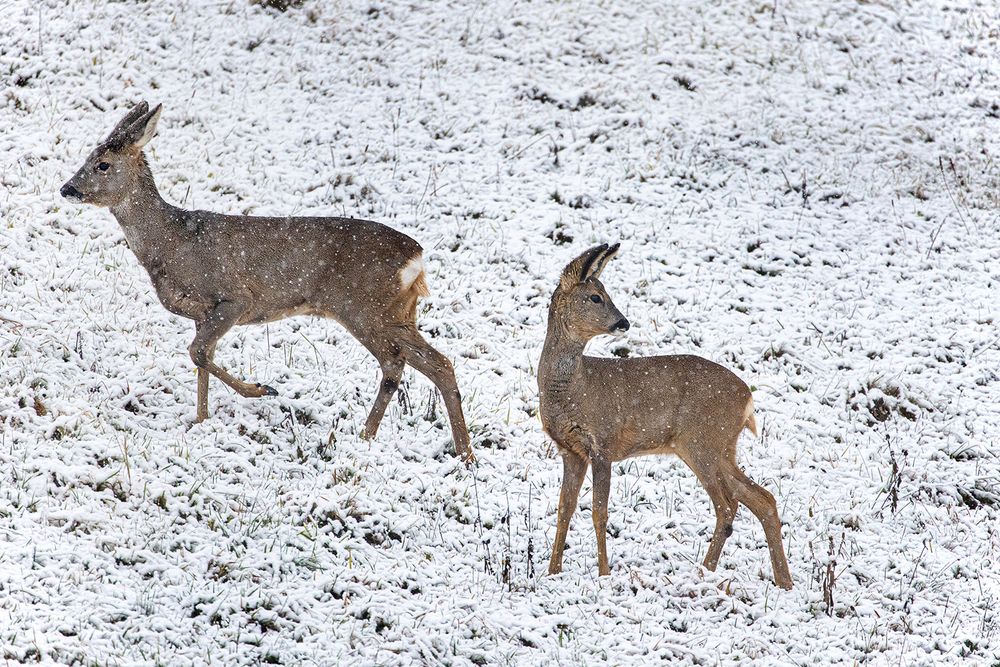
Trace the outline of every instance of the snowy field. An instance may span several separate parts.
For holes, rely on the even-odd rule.
[[[0,656],[7,664],[144,665],[603,664],[903,665],[1000,663],[1000,335],[997,291],[1000,280],[1000,12],[994,2],[769,0],[746,2],[320,2],[278,13],[239,1],[0,0],[0,512]],[[305,317],[232,331],[217,358],[237,375],[277,387],[279,398],[246,400],[212,381],[212,420],[195,426],[195,373],[187,353],[194,326],[163,310],[110,212],[61,199],[57,190],[131,105],[141,99],[165,104],[159,132],[146,151],[164,198],[191,208],[262,214],[334,214],[382,220],[423,243],[433,296],[421,303],[420,328],[456,365],[479,464],[470,472],[453,458],[447,420],[429,382],[409,370],[375,442],[358,437],[378,382],[375,360],[334,323]],[[743,508],[715,574],[700,568],[715,521],[707,496],[679,460],[645,457],[614,466],[609,531],[612,576],[598,579],[587,480],[570,533],[563,575],[545,577],[561,475],[560,459],[539,427],[535,376],[549,298],[563,265],[591,244],[623,243],[603,282],[633,326],[624,338],[595,340],[591,354],[697,353],[727,365],[753,386],[762,435],[742,438],[740,463],[778,498],[795,590],[775,589],[760,524]]]

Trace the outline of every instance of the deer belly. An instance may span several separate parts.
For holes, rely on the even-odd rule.
[[[646,444],[635,449],[631,452],[630,457],[634,457],[652,455],[671,455],[676,454],[676,448],[673,442],[667,441],[667,442],[656,444],[652,443]]]
[[[665,455],[674,454],[676,448],[675,443],[676,435],[675,431],[663,423],[632,420],[624,420],[615,435],[615,441],[612,446],[617,458],[621,459],[651,455]]]
[[[280,306],[276,308],[263,309],[251,311],[239,321],[239,325],[256,324],[261,324],[276,321],[295,316],[316,314],[315,310],[311,306],[304,304],[292,306]]]

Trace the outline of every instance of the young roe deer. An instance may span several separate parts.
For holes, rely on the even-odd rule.
[[[611,359],[583,356],[585,346],[594,336],[628,330],[629,325],[598,279],[607,262],[616,255],[619,245],[602,245],[588,250],[565,267],[550,303],[547,334],[538,368],[540,411],[544,431],[558,444],[564,467],[556,531],[548,573],[560,573],[567,533],[588,465],[592,466],[593,488],[592,516],[597,539],[599,575],[609,575],[606,532],[612,463],[631,457],[652,454],[676,454],[692,469],[712,500],[718,520],[703,566],[714,571],[741,502],[763,523],[776,584],[789,590],[793,586],[782,545],[780,521],[774,496],[746,476],[736,463],[737,440],[744,427],[756,434],[751,393],[746,384],[725,367],[695,356],[679,355],[621,359]]]
[[[208,376],[213,375],[245,398],[277,395],[272,387],[240,381],[213,361],[217,343],[232,326],[264,323],[306,313],[336,320],[374,355],[381,366],[382,378],[362,435],[373,438],[407,364],[429,378],[441,392],[446,406],[457,454],[469,463],[473,457],[452,363],[424,340],[415,325],[417,298],[429,295],[420,245],[408,236],[376,222],[332,217],[254,217],[184,210],[162,200],[142,150],[154,135],[163,105],[150,110],[144,101],[133,108],[87,158],[77,173],[60,190],[64,197],[109,208],[122,227],[129,247],[149,274],[161,303],[171,312],[195,321],[196,334],[188,352],[198,370],[197,421],[208,418]]]

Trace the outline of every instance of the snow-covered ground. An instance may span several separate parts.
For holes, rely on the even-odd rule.
[[[0,656],[9,663],[136,664],[762,664],[997,664],[1000,660],[1000,405],[1000,332],[996,327],[1000,250],[1000,11],[993,2],[788,0],[748,2],[320,2],[278,14],[246,2],[0,0],[0,366]],[[194,426],[195,376],[187,351],[194,327],[164,311],[109,212],[61,200],[57,190],[134,101],[164,102],[163,118],[147,153],[164,197],[180,205],[228,212],[338,214],[384,221],[422,241],[434,296],[424,301],[419,326],[455,362],[480,464],[469,472],[454,459],[443,408],[425,379],[407,371],[403,401],[394,402],[374,443],[358,438],[378,377],[374,360],[335,324],[307,317],[233,331],[217,358],[238,375],[277,387],[280,397],[248,401],[213,382],[213,420]],[[646,457],[615,466],[609,523],[612,576],[598,579],[587,481],[572,528],[562,576],[545,577],[562,467],[538,422],[534,370],[544,334],[547,303],[562,266],[592,243],[623,242],[603,281],[634,326],[625,339],[596,341],[593,355],[694,352],[729,365],[754,387],[762,438],[743,437],[740,462],[778,498],[795,590],[774,588],[761,526],[744,508],[715,574],[699,568],[715,523],[707,497],[679,460]]]

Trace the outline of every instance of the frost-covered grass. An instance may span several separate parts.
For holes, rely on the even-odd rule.
[[[0,648],[6,661],[88,664],[652,664],[998,664],[1000,359],[996,326],[1000,123],[998,10],[991,2],[681,2],[305,3],[281,13],[246,2],[0,2],[0,477]],[[236,374],[277,387],[278,399],[245,400],[213,383],[213,420],[194,426],[195,375],[186,352],[193,326],[163,311],[110,213],[61,200],[56,192],[132,101],[164,102],[160,132],[147,151],[163,195],[177,204],[229,212],[340,214],[386,221],[424,243],[434,296],[424,302],[420,326],[456,364],[480,464],[471,473],[453,459],[446,419],[426,380],[410,373],[375,442],[358,438],[378,376],[375,362],[334,323],[304,318],[235,331],[223,341],[217,358]],[[677,460],[644,458],[615,466],[610,520],[612,576],[598,580],[587,482],[560,577],[544,577],[562,467],[538,424],[534,366],[541,348],[548,298],[563,264],[592,243],[621,240],[624,249],[604,275],[608,289],[634,326],[625,339],[596,341],[592,354],[697,353],[729,365],[754,387],[762,438],[742,440],[741,463],[779,500],[795,590],[774,589],[761,526],[743,509],[716,574],[699,569],[715,522],[705,492]]]

